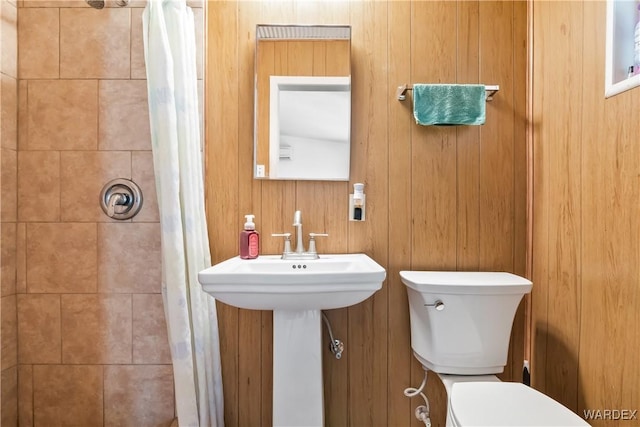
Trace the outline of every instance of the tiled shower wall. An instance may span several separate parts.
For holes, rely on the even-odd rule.
[[[0,406],[1,412],[0,422],[2,426],[15,425],[17,417],[17,373],[18,369],[17,352],[16,280],[17,198],[17,88],[17,1],[0,0],[0,105],[0,137],[1,141],[0,162],[0,186],[1,190],[0,207],[0,263],[1,267],[0,282],[1,303],[0,308],[1,326],[0,330],[1,344]]]
[[[139,1],[121,9],[108,1],[105,10],[90,9],[84,1],[31,1],[13,2],[2,0],[2,9],[2,280],[2,427],[14,425],[158,426],[169,425],[174,417],[173,379],[160,288],[160,239],[148,120],[141,17],[145,2]],[[122,222],[109,219],[99,208],[99,194],[103,185],[114,178],[130,178],[140,185],[145,196],[142,212],[132,220]],[[9,14],[17,23],[17,63],[5,70],[5,32],[11,33]],[[197,38],[202,41],[202,4],[195,4]],[[18,112],[17,129],[5,129],[5,116]]]

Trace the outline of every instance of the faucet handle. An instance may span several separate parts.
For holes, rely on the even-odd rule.
[[[274,237],[284,237],[284,247],[283,254],[286,254],[291,252],[291,233],[272,233],[271,236]]]
[[[309,237],[312,239],[314,239],[316,237],[326,237],[330,235],[327,233],[309,233]]]
[[[315,237],[327,237],[329,233],[309,233],[309,247],[308,252],[314,254],[312,253],[317,253],[315,242]]]

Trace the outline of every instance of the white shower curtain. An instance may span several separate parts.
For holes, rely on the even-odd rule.
[[[144,49],[146,65],[152,147],[160,216],[162,251],[162,288],[173,366],[177,414],[180,427],[195,426],[204,427],[223,426],[222,384],[216,309],[214,299],[203,292],[197,280],[198,272],[210,266],[211,262],[204,207],[203,168],[200,141],[195,50],[194,15],[183,0],[149,0],[143,14]]]

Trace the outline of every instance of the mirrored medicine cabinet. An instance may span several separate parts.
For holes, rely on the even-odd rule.
[[[351,74],[350,49],[351,27],[345,26],[257,25],[256,30],[254,120],[254,179],[296,180],[322,180],[349,181],[351,121]]]

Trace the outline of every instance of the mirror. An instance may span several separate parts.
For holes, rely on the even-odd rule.
[[[638,86],[640,86],[640,61],[636,53],[638,38],[636,26],[639,25],[637,19],[640,14],[640,5],[634,0],[607,0],[606,29],[606,52],[605,85],[605,98],[607,98]]]
[[[349,180],[351,111],[350,48],[350,26],[297,26],[257,25],[256,40],[254,160],[254,178],[286,180]]]

